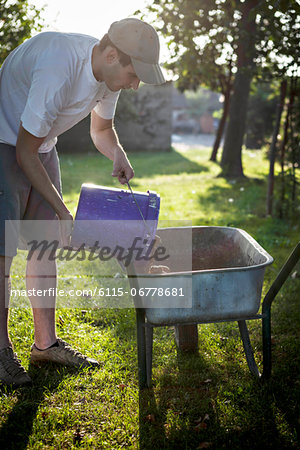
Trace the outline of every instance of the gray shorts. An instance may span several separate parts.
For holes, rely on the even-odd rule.
[[[56,213],[44,198],[34,189],[16,161],[16,149],[11,145],[0,143],[0,255],[5,256],[5,220],[57,220]],[[52,182],[62,197],[59,161],[55,146],[50,152],[39,154],[39,157],[49,176]],[[16,256],[18,244],[16,241],[15,248],[8,256]]]

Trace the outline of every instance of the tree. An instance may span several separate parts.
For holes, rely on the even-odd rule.
[[[242,177],[243,175],[241,152],[246,126],[247,105],[254,68],[255,43],[256,25],[256,19],[258,0],[247,0],[240,5],[240,15],[236,54],[237,54],[237,72],[235,78],[229,114],[229,120],[224,145],[221,162],[222,171],[223,175],[230,177]]]
[[[40,31],[42,27],[42,22],[40,18],[40,10],[33,6],[26,0],[19,0],[15,1],[5,0],[0,0],[0,67],[4,60],[12,50],[23,42],[23,41],[31,36],[33,31]]]
[[[282,139],[280,145],[280,163],[281,167],[280,180],[280,195],[278,200],[276,209],[280,218],[283,218],[295,213],[297,209],[296,204],[296,190],[298,182],[296,173],[300,165],[300,138],[299,134],[300,124],[300,113],[299,109],[300,91],[299,81],[297,77],[292,76],[287,80],[287,92],[288,102],[286,106],[285,116],[282,131]]]
[[[297,87],[297,81],[299,77],[300,59],[300,48],[299,44],[300,34],[300,7],[299,2],[293,1],[282,0],[275,2],[267,1],[261,11],[259,32],[262,45],[260,49],[258,65],[261,76],[265,79],[275,79],[281,86],[272,141],[269,153],[270,164],[268,182],[266,209],[267,214],[273,214],[274,186],[275,181],[274,170],[274,163],[277,158],[278,144],[280,143],[281,180],[282,182],[281,203],[286,199],[284,182],[286,171],[284,169],[285,163],[292,168],[290,175],[292,187],[291,191],[292,204],[295,200],[296,178],[296,169],[298,163],[296,154],[298,150],[299,141],[296,137],[295,123],[299,122],[299,116],[298,107],[293,107],[294,97],[299,98],[299,91]],[[283,218],[283,203],[279,208],[279,215]],[[283,140],[278,140],[279,132],[282,128]],[[286,93],[290,104],[285,103]],[[282,126],[282,118],[285,123]]]
[[[147,8],[147,13],[154,16],[163,35],[168,38],[168,42],[171,52],[171,61],[167,66],[180,76],[178,85],[184,89],[196,87],[203,84],[212,89],[221,90],[221,78],[225,76],[229,86],[233,80],[233,90],[230,101],[229,121],[226,134],[221,164],[224,175],[228,177],[243,176],[243,171],[241,154],[246,125],[247,105],[252,78],[259,68],[261,74],[266,68],[270,74],[270,66],[279,74],[281,70],[282,60],[286,58],[286,67],[291,66],[296,61],[295,54],[299,53],[299,39],[300,7],[297,2],[285,0],[155,0]]]
[[[160,29],[163,35],[167,38],[170,51],[170,61],[165,66],[178,76],[177,86],[179,90],[196,90],[200,86],[206,87],[213,91],[223,93],[223,111],[217,132],[212,154],[210,159],[216,161],[217,153],[223,133],[229,109],[230,96],[233,82],[236,58],[234,54],[232,30],[235,30],[236,23],[233,4],[227,0],[223,9],[217,9],[215,0],[198,1],[200,0],[161,0],[152,2],[148,7],[145,14],[137,11],[138,15],[143,18],[147,15],[153,15],[161,24]]]
[[[246,135],[245,144],[247,148],[256,149],[261,148],[269,142],[269,139],[272,134],[274,120],[278,93],[278,82],[272,83],[262,80],[256,80],[251,86],[251,91],[248,104],[247,118]]]
[[[286,96],[287,84],[286,80],[282,80],[280,88],[280,100],[277,106],[276,118],[270,150],[270,154],[269,158],[270,162],[270,167],[268,180],[267,201],[267,214],[272,215],[273,196],[274,182],[274,170],[276,154],[276,149],[277,141],[279,133],[281,118],[284,107],[285,98]]]

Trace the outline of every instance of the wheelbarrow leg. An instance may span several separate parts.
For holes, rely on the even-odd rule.
[[[146,347],[146,371],[147,387],[151,387],[152,377],[152,364],[153,344],[153,326],[149,325],[145,326]]]
[[[259,379],[261,378],[261,375],[258,369],[257,365],[255,361],[253,352],[251,344],[247,327],[245,320],[239,320],[238,322],[240,334],[242,339],[247,362],[249,369],[253,375]]]
[[[138,372],[139,386],[142,390],[147,384],[147,372],[146,349],[145,322],[145,311],[142,300],[139,295],[134,295],[133,299],[136,311],[137,340],[138,366]],[[130,287],[135,289],[138,293],[139,289],[135,267],[132,262],[127,269],[127,273],[130,285]]]
[[[138,357],[138,368],[139,386],[142,390],[146,386],[147,382],[146,365],[146,349],[145,326],[145,314],[144,309],[140,308],[136,308],[137,337]]]
[[[196,324],[190,324],[186,325],[174,325],[175,335],[175,341],[178,348],[181,352],[196,353],[198,350],[198,328]]]

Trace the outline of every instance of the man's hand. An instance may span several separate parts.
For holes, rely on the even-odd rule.
[[[124,184],[128,181],[134,176],[134,172],[132,167],[127,157],[125,152],[119,147],[118,146],[115,150],[114,155],[113,170],[112,175],[113,177],[117,177],[120,183]]]
[[[59,223],[60,227],[60,240],[62,247],[69,247],[70,245],[70,241],[73,225],[73,218],[70,212],[67,211],[59,215],[59,219],[60,219]]]

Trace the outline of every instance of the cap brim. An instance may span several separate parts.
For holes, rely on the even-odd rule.
[[[133,67],[139,79],[145,83],[155,85],[159,85],[165,83],[166,81],[164,77],[160,67],[159,64],[148,64],[134,58],[131,58],[132,64]]]

